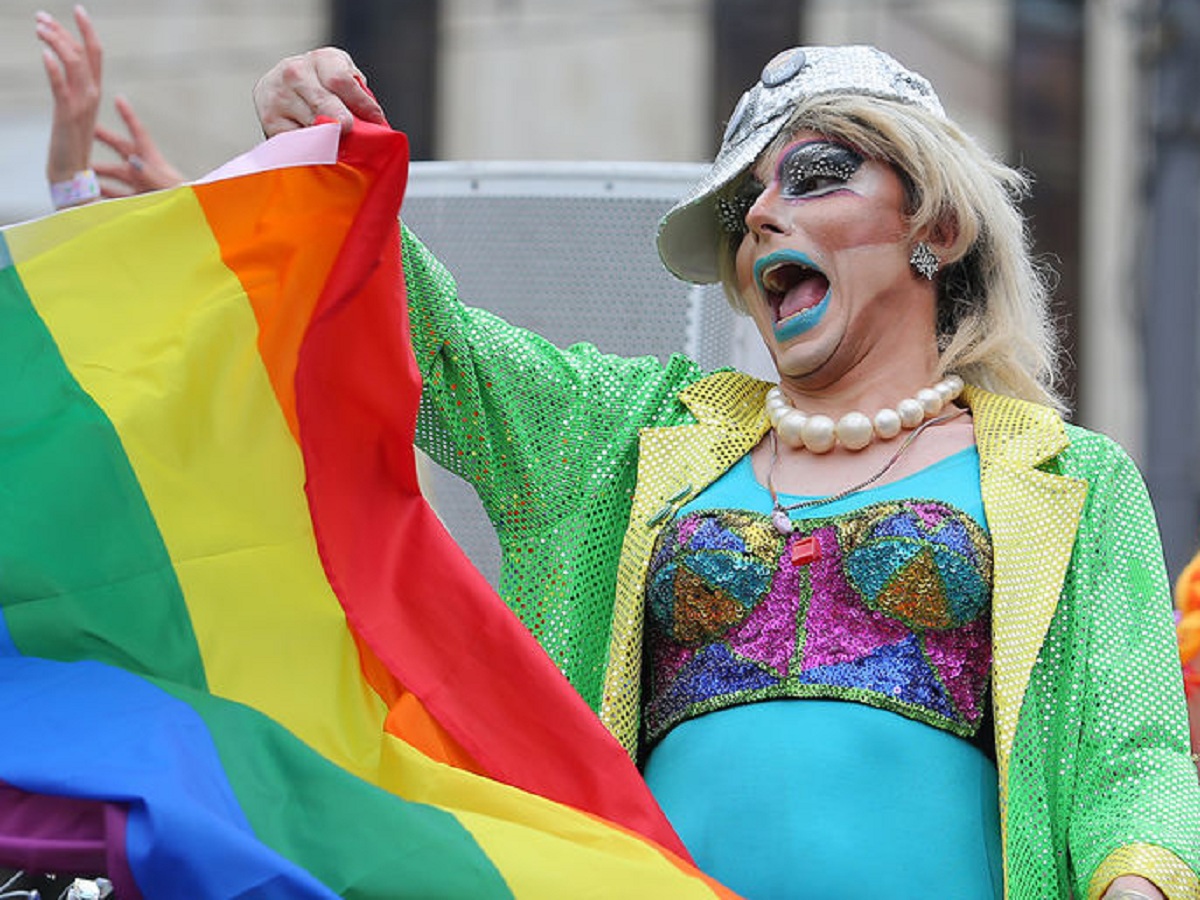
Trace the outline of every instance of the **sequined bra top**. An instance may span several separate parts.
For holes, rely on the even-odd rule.
[[[826,518],[799,519],[792,535],[782,536],[764,513],[730,509],[684,511],[658,537],[646,580],[646,693],[643,719],[644,747],[648,749],[676,724],[699,715],[747,702],[778,698],[822,698],[855,701],[903,715],[972,739],[983,721],[991,667],[990,614],[992,560],[990,536],[973,517],[945,501],[898,499],[872,503]]]

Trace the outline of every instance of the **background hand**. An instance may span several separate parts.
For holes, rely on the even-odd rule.
[[[344,131],[349,129],[355,117],[378,124],[387,124],[383,111],[366,85],[366,78],[346,52],[338,48],[326,47],[284,59],[264,75],[254,87],[253,100],[265,135],[269,137],[281,132],[309,126],[319,115],[336,119]]]
[[[102,48],[90,19],[81,5],[74,8],[74,18],[83,42],[77,40],[71,32],[46,12],[38,12],[36,16],[36,34],[45,46],[42,57],[54,100],[53,122],[47,162],[47,178],[52,183],[68,181],[78,172],[88,169],[101,91]]]
[[[134,111],[128,100],[119,96],[115,101],[115,106],[127,129],[128,137],[101,126],[95,127],[95,138],[110,148],[122,158],[120,163],[96,163],[93,167],[97,174],[106,180],[101,186],[102,196],[115,197],[172,187],[186,180],[164,157]]]

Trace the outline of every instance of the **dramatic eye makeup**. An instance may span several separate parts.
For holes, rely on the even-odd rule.
[[[817,196],[839,189],[853,176],[863,162],[863,157],[852,149],[840,143],[817,140],[799,142],[784,151],[777,166],[776,177],[780,186],[780,195],[787,200]]]
[[[724,196],[720,197],[716,203],[716,212],[719,224],[725,232],[736,235],[743,235],[747,232],[746,217],[753,205],[764,189],[764,185],[752,176],[746,176]]]
[[[846,145],[826,140],[803,140],[785,148],[777,164],[774,177],[779,186],[779,195],[786,200],[813,198],[842,189],[864,162],[864,157]],[[763,183],[751,175],[747,175],[716,200],[716,214],[720,228],[727,233],[740,236],[747,233],[746,216],[765,188]]]

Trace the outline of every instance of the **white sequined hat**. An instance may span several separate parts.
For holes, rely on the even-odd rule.
[[[764,68],[759,82],[742,96],[729,121],[719,153],[708,171],[688,196],[673,207],[660,221],[657,238],[658,249],[665,266],[681,279],[699,284],[719,281],[717,257],[721,234],[716,208],[717,193],[754,162],[785,125],[798,101],[819,95],[848,92],[910,103],[944,119],[943,109],[929,81],[906,69],[888,54],[870,46],[841,46],[837,47],[797,47],[779,53]]]

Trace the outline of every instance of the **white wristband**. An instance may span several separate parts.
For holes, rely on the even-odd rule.
[[[94,170],[86,169],[75,173],[73,177],[67,181],[52,183],[50,187],[51,196],[54,207],[58,210],[90,202],[100,197],[100,189]]]

